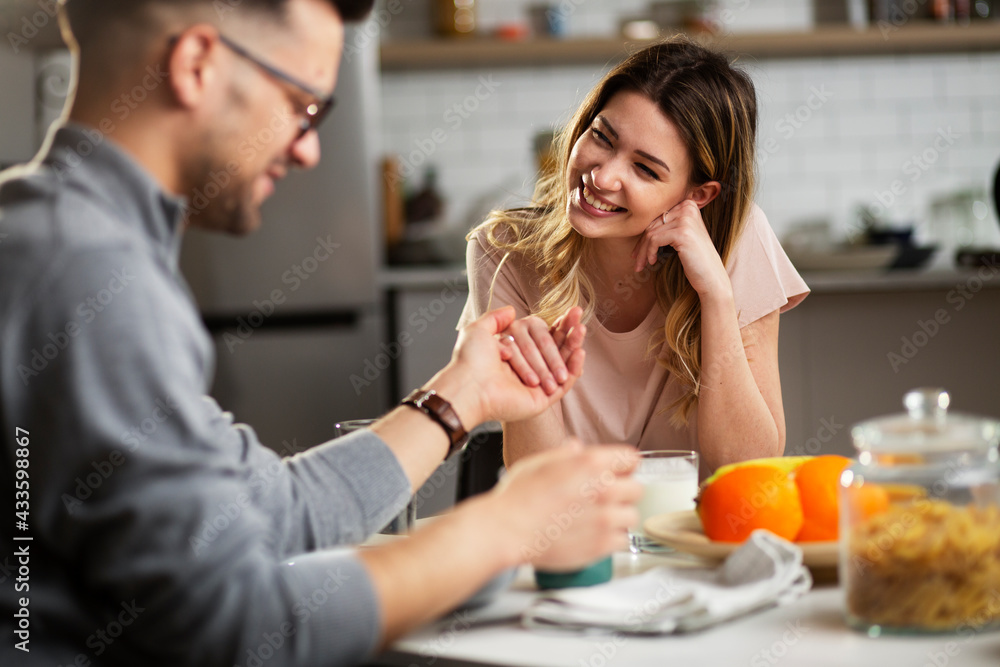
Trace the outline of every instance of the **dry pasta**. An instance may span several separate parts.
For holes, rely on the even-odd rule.
[[[1000,509],[996,506],[956,506],[940,500],[919,499],[913,502],[892,504],[889,509],[853,527],[849,534],[848,553],[844,574],[849,614],[864,622],[893,628],[941,631],[983,627],[1000,619]]]

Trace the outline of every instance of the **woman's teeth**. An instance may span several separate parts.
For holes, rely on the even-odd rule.
[[[596,198],[586,185],[583,185],[583,194],[584,198],[588,204],[600,210],[610,212],[615,212],[625,210],[620,207],[615,206],[603,203],[603,202]]]

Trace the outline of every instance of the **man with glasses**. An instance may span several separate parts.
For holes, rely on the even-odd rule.
[[[343,22],[364,17],[372,0],[67,0],[62,18],[73,33],[79,72],[67,124],[50,137],[38,160],[0,180],[0,491],[16,514],[0,522],[0,665],[336,665],[361,663],[405,632],[458,606],[498,573],[520,564],[575,570],[624,545],[640,489],[630,476],[636,457],[629,447],[561,447],[515,466],[495,490],[470,500],[411,536],[379,548],[351,549],[395,515],[446,455],[464,443],[467,429],[487,420],[518,420],[540,412],[564,395],[582,371],[584,331],[576,308],[551,329],[536,320],[515,321],[512,310],[492,312],[462,332],[450,363],[372,428],[283,461],[204,395],[210,385],[213,347],[176,267],[181,233],[185,224],[241,235],[260,226],[259,206],[290,168],[311,168],[320,158],[315,128],[330,108],[343,41]],[[124,108],[118,101],[146,81],[144,101]],[[193,192],[205,192],[205,204],[195,210],[187,203]],[[246,142],[267,127],[274,140]]]

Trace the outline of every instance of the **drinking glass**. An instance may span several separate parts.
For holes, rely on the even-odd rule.
[[[671,551],[669,547],[660,545],[645,535],[642,525],[648,518],[661,514],[694,509],[698,488],[698,455],[696,451],[680,450],[657,450],[640,452],[641,459],[633,477],[644,486],[643,494],[637,506],[640,514],[639,526],[629,530],[630,550],[634,555],[642,552],[659,553]]]
[[[416,526],[417,512],[416,495],[412,495],[405,509],[398,514],[385,526],[379,532],[383,534],[406,534]],[[375,423],[377,419],[355,419],[335,423],[336,437],[340,437],[357,430],[367,428]]]

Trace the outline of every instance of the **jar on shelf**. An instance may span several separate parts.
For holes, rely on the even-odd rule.
[[[854,426],[851,434],[859,457],[841,476],[840,580],[846,595],[847,624],[868,634],[976,631],[1000,622],[1000,421],[949,412],[950,395],[942,389],[919,389],[908,392],[904,399],[905,413],[866,421]]]
[[[457,37],[474,35],[476,28],[476,11],[475,0],[435,0],[435,24],[439,35],[445,37]]]

